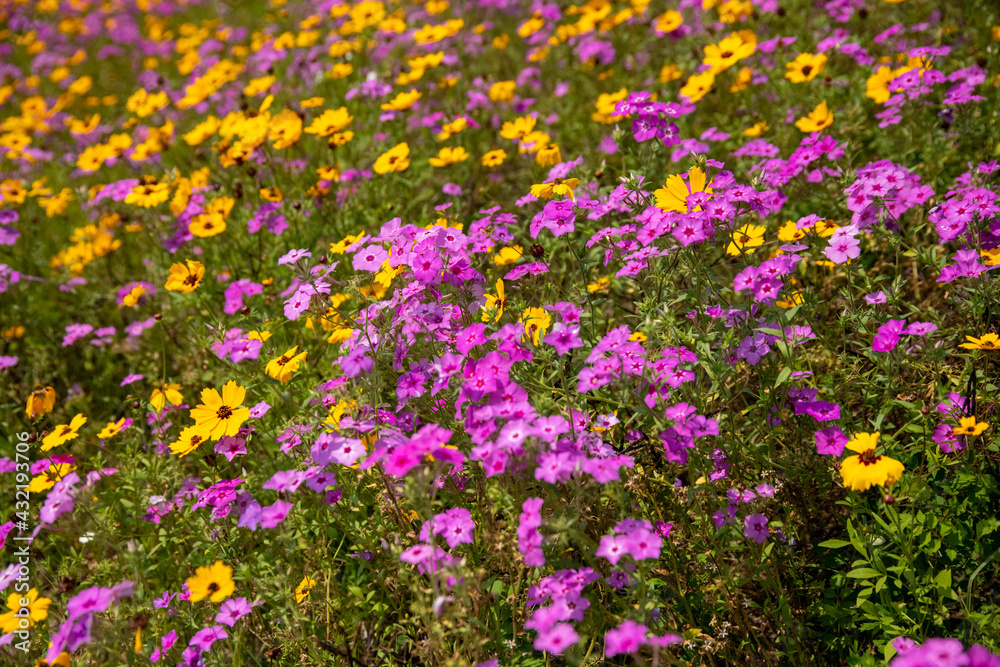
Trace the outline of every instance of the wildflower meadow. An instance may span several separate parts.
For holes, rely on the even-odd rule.
[[[980,0],[0,0],[0,665],[228,667],[314,665],[345,667],[770,666],[1000,667],[1000,276],[1000,2]]]

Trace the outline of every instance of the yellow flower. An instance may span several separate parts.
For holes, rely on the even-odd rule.
[[[511,140],[520,139],[524,138],[533,131],[537,121],[534,117],[527,116],[517,118],[513,121],[508,121],[503,123],[500,133],[503,138]]]
[[[654,25],[656,32],[669,33],[675,30],[683,24],[683,16],[677,10],[670,10],[658,16]]]
[[[261,188],[259,191],[260,197],[265,200],[271,202],[279,202],[283,201],[283,194],[280,188],[273,186],[275,187]]]
[[[36,588],[32,588],[26,593],[14,592],[7,597],[7,608],[11,611],[0,615],[0,631],[5,634],[27,629],[32,627],[37,623],[47,618],[51,599],[39,597],[39,593]],[[22,627],[22,620],[27,624]],[[24,601],[28,603],[22,605]]]
[[[127,307],[134,307],[138,302],[140,298],[144,295],[146,291],[144,287],[140,285],[137,285],[126,295],[123,298],[122,306]]]
[[[563,195],[575,200],[574,189],[579,183],[579,179],[573,178],[568,179],[556,179],[550,183],[534,184],[530,190],[531,194],[542,199],[549,199],[556,195]]]
[[[693,167],[688,173],[688,183],[684,181],[683,175],[675,175],[668,177],[664,187],[656,190],[654,194],[657,207],[666,210],[684,213],[688,211],[686,200],[689,195],[698,192],[712,193],[712,189],[708,185],[706,174],[698,167]],[[700,210],[699,206],[694,210]]]
[[[29,493],[40,493],[52,488],[56,482],[62,479],[71,472],[76,470],[76,466],[68,463],[50,465],[48,469],[30,480],[28,487]]]
[[[269,128],[268,138],[272,143],[275,149],[282,149],[287,148],[295,144],[301,136],[303,124],[301,118],[292,110],[286,109],[274,116],[271,120]]]
[[[145,176],[142,183],[133,187],[129,194],[125,197],[125,203],[137,205],[146,208],[152,208],[167,201],[170,193],[169,183],[159,183],[155,177]]]
[[[116,422],[108,422],[105,427],[98,435],[98,439],[105,440],[110,438],[121,432],[125,423],[125,419],[124,417]]]
[[[997,334],[992,333],[988,333],[977,339],[970,336],[965,336],[969,342],[960,345],[959,347],[967,349],[975,349],[993,351],[1000,350],[1000,339]]]
[[[683,76],[683,72],[678,68],[676,64],[671,63],[663,66],[659,72],[658,79],[660,83],[666,83],[680,78]]]
[[[727,254],[733,256],[739,256],[741,252],[752,253],[754,248],[761,246],[763,243],[763,236],[766,230],[764,226],[759,226],[747,223],[731,235],[731,241],[727,248]]]
[[[184,428],[181,433],[177,441],[173,442],[169,446],[171,453],[184,457],[197,449],[208,440],[202,428],[196,425]]]
[[[267,375],[283,383],[287,383],[291,379],[291,375],[297,370],[306,357],[307,351],[296,356],[297,346],[294,346],[281,356],[268,362],[265,369]]]
[[[481,162],[484,167],[495,167],[501,165],[505,160],[507,156],[506,152],[501,149],[497,149],[488,152],[482,156]]]
[[[536,164],[544,167],[556,165],[562,162],[561,153],[559,147],[554,144],[549,144],[538,149],[535,158]]]
[[[217,215],[200,214],[193,217],[189,225],[189,231],[195,236],[202,238],[207,238],[215,236],[222,233],[226,230],[226,221]]]
[[[794,83],[798,83],[812,80],[825,69],[825,66],[828,59],[825,54],[819,54],[815,55],[808,53],[802,53],[793,61],[786,64],[786,73],[785,77]]]
[[[481,319],[484,322],[490,322],[489,311],[496,309],[495,315],[492,320],[497,323],[503,314],[506,305],[504,285],[502,279],[498,279],[496,283],[497,295],[486,294],[486,303],[484,304]]]
[[[353,120],[346,107],[341,107],[334,110],[325,110],[322,115],[314,119],[305,132],[314,135],[325,137],[341,131],[350,125]]]
[[[297,587],[295,591],[295,598],[296,602],[301,604],[309,595],[312,588],[316,585],[316,581],[307,576],[306,575]]]
[[[492,85],[487,94],[492,102],[508,102],[513,99],[516,86],[515,81],[500,81]]]
[[[742,38],[734,34],[723,39],[717,44],[710,44],[704,48],[705,56],[703,63],[711,66],[711,73],[716,75],[724,71],[738,62],[750,56],[755,52],[756,44],[744,42]]]
[[[43,387],[40,385],[36,384],[34,389],[28,397],[26,405],[26,413],[29,419],[34,419],[39,416],[49,413],[53,410],[56,396],[54,388],[49,386]]]
[[[186,294],[190,293],[196,289],[200,284],[205,272],[205,266],[198,261],[189,259],[184,263],[175,263],[170,266],[170,273],[164,286],[167,291],[179,291]]]
[[[885,103],[891,95],[888,86],[897,75],[897,72],[893,71],[891,67],[887,66],[880,66],[871,77],[866,80],[866,97],[873,99],[876,103],[881,104]]]
[[[523,247],[516,244],[515,246],[505,247],[500,250],[498,254],[493,257],[493,262],[499,266],[506,266],[514,263],[523,256]]]
[[[41,447],[41,451],[48,451],[78,437],[80,428],[87,422],[87,418],[81,414],[76,414],[69,424],[58,425],[47,435],[43,439]]]
[[[406,170],[410,163],[408,158],[409,152],[409,145],[405,142],[398,144],[381,155],[376,160],[373,169],[377,174],[382,175],[391,172],[400,172]]]
[[[468,152],[461,146],[453,148],[445,147],[440,150],[438,157],[428,159],[429,163],[433,166],[438,167],[443,167],[466,160],[469,156]]]
[[[126,100],[126,109],[140,118],[146,117],[154,113],[167,106],[169,99],[166,93],[162,91],[154,94],[150,94],[144,89],[140,89]]]
[[[191,410],[191,416],[195,421],[200,430],[213,440],[218,440],[225,436],[233,436],[237,434],[239,428],[249,417],[249,409],[245,407],[239,407],[245,399],[246,390],[231,380],[224,385],[221,396],[216,389],[204,389],[201,393],[201,404]]]
[[[880,433],[874,433],[856,433],[851,441],[846,444],[847,448],[859,454],[847,457],[841,464],[841,473],[845,487],[859,491],[864,491],[874,485],[885,486],[892,486],[895,482],[900,480],[904,471],[903,463],[889,457],[874,454]]]
[[[414,89],[409,90],[411,91],[398,93],[394,99],[387,103],[381,105],[382,110],[402,111],[410,108],[422,97],[422,93]]]
[[[820,131],[833,124],[834,118],[833,114],[828,109],[826,101],[823,101],[807,116],[797,120],[795,124],[800,131],[808,133]]]
[[[960,418],[960,425],[952,430],[952,434],[958,436],[962,435],[967,436],[977,436],[981,434],[989,428],[989,424],[984,422],[978,422],[974,416]]]
[[[548,312],[541,308],[535,307],[529,307],[523,313],[520,320],[524,325],[525,332],[532,340],[535,345],[539,345],[539,339],[548,329],[551,325],[552,321],[551,317]]]
[[[715,80],[715,76],[712,71],[708,71],[701,74],[692,75],[681,89],[680,94],[688,98],[692,103],[700,100],[711,90]]]
[[[216,561],[213,565],[206,567],[200,567],[196,569],[195,576],[188,578],[186,582],[191,593],[190,602],[197,602],[207,597],[214,603],[220,602],[231,595],[235,590],[235,585],[232,579],[232,569],[220,561]]]
[[[778,231],[778,239],[785,243],[789,243],[800,240],[805,237],[805,231],[798,228],[795,222],[788,220]]]
[[[755,123],[752,127],[748,128],[743,132],[744,136],[753,137],[761,136],[762,134],[770,129],[768,123],[765,121]]]
[[[183,395],[179,390],[181,384],[164,384],[162,387],[154,389],[151,395],[150,403],[154,408],[157,413],[160,412],[168,401],[173,405],[178,405],[183,402]]]
[[[753,80],[753,70],[748,67],[742,67],[737,74],[736,80],[730,87],[730,92],[736,93],[746,89],[749,87]],[[759,136],[757,135],[746,135],[749,136]]]

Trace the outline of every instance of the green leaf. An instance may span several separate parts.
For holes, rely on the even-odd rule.
[[[846,576],[849,578],[864,579],[882,576],[879,571],[872,568],[861,567],[851,571]]]
[[[820,543],[816,546],[834,549],[852,545],[851,542],[842,540],[835,539],[831,539]]]
[[[791,368],[786,366],[782,369],[777,378],[774,386],[777,387],[781,386],[784,382],[788,380],[792,372]]]

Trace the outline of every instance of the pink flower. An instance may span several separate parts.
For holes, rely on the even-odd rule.
[[[627,619],[617,628],[607,631],[605,639],[605,646],[606,658],[621,654],[628,654],[636,652],[645,642],[648,630],[645,625]]]
[[[767,539],[769,535],[769,531],[767,527],[768,519],[764,515],[758,514],[753,514],[746,517],[744,523],[744,532],[745,536],[755,541],[759,544],[763,544]]]
[[[536,638],[533,645],[534,649],[551,653],[554,655],[562,655],[566,650],[574,645],[579,640],[579,636],[570,624],[566,623],[560,623],[553,626],[544,632],[540,632]]]

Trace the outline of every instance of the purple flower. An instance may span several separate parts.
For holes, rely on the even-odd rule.
[[[758,514],[754,514],[746,517],[744,523],[744,535],[762,545],[767,539],[769,535],[769,531],[767,527],[768,519],[764,515]]]
[[[210,650],[213,643],[218,640],[228,638],[228,635],[224,627],[220,625],[214,625],[214,626],[202,628],[190,639],[189,646],[196,647],[204,651]]]
[[[605,639],[605,646],[606,658],[621,654],[628,654],[636,652],[645,642],[648,630],[645,625],[627,619],[617,628],[607,631]]]
[[[284,254],[278,261],[278,265],[296,264],[300,259],[311,257],[311,252],[305,249],[293,249]]]
[[[750,365],[754,366],[771,350],[767,344],[765,335],[761,333],[754,333],[752,337],[748,336],[744,338],[739,347],[736,354],[737,358],[745,359]]]
[[[115,600],[112,589],[98,586],[83,590],[79,593],[69,600],[66,605],[67,618],[70,619],[76,618],[85,614],[105,611]]]
[[[566,650],[574,645],[579,640],[579,636],[570,624],[566,623],[560,623],[553,626],[544,632],[539,632],[533,644],[534,650],[545,651],[557,655],[562,655]]]
[[[843,452],[848,439],[839,427],[834,426],[814,432],[814,436],[818,453],[824,455],[840,456]]]
[[[269,506],[265,507],[260,510],[260,523],[261,527],[269,529],[274,528],[281,524],[287,516],[293,505],[289,503],[280,500]]]
[[[249,605],[245,596],[237,599],[231,599],[227,600],[221,605],[220,610],[215,617],[214,622],[233,627],[237,620],[251,613],[253,608],[263,603],[259,601]]]
[[[121,382],[119,387],[123,387],[131,384],[137,381],[144,379],[144,376],[140,374],[128,374]]]

